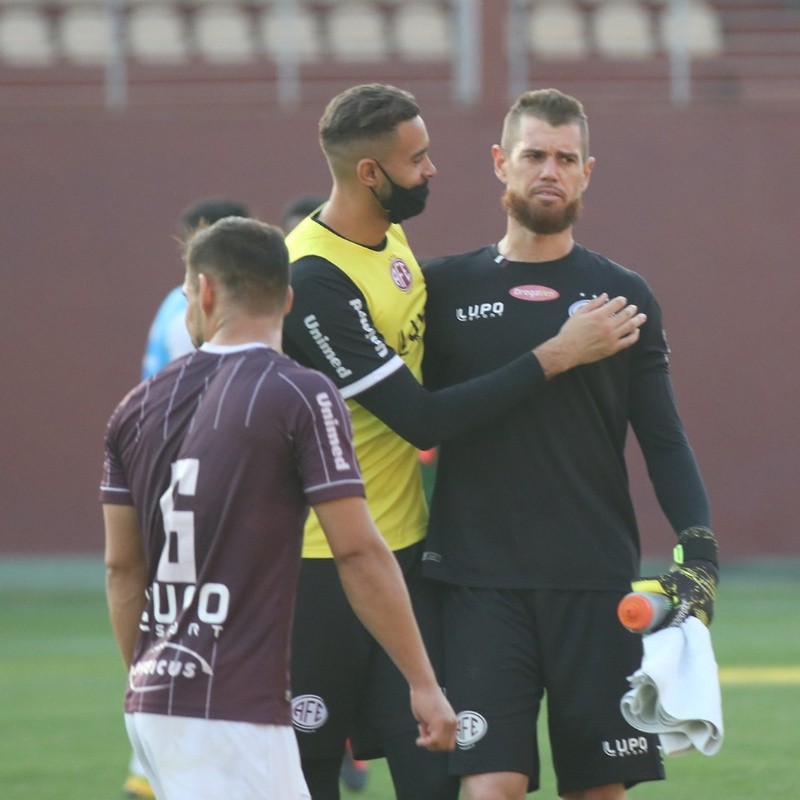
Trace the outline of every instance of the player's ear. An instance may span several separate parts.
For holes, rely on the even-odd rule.
[[[283,313],[284,317],[288,315],[292,307],[294,299],[294,294],[292,286],[289,286],[287,290],[286,299],[284,304]]]
[[[198,302],[201,309],[206,316],[212,311],[216,296],[216,286],[212,278],[204,273],[198,273]]]
[[[505,152],[501,146],[496,144],[491,147],[491,152],[495,176],[504,184],[507,182],[506,165],[507,160]]]
[[[370,187],[376,186],[381,179],[381,174],[379,168],[375,159],[369,158],[361,158],[356,165],[356,174],[360,182]]]
[[[584,180],[584,191],[588,186],[591,175],[596,162],[595,157],[590,157],[585,160],[583,174]]]

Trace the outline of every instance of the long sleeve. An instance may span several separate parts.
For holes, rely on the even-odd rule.
[[[357,401],[391,428],[399,435],[420,449],[427,449],[493,416],[498,415],[528,394],[533,394],[547,384],[538,359],[529,351],[508,364],[489,373],[457,385],[430,392],[418,382],[407,368],[401,368],[373,387],[355,397]]]
[[[653,487],[662,510],[676,532],[694,525],[710,526],[710,512],[708,498],[696,459],[679,416],[667,368],[648,370],[637,375],[631,390],[631,423],[641,447]]]

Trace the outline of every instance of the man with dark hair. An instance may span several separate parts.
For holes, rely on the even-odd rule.
[[[108,604],[114,632],[130,675],[125,704],[127,731],[158,799],[308,800],[291,720],[288,673],[290,635],[304,521],[311,504],[330,544],[344,589],[355,613],[387,651],[407,680],[420,746],[440,751],[453,747],[455,718],[438,685],[420,637],[399,567],[368,514],[346,408],[334,384],[320,373],[301,367],[281,353],[282,321],[292,303],[287,252],[280,229],[253,220],[226,218],[196,233],[186,245],[187,326],[197,350],[177,360],[130,392],[115,410],[108,425],[101,493],[105,526]]]
[[[143,358],[141,377],[145,379],[161,369],[174,359],[190,351],[192,346],[185,322],[186,301],[181,286],[177,286],[167,294],[156,313],[150,328]],[[250,213],[245,205],[239,202],[225,198],[213,198],[197,201],[184,210],[180,219],[180,237],[183,242],[201,224],[209,225],[227,216],[249,217]]]
[[[176,286],[166,296],[160,305],[149,328],[141,369],[141,379],[145,380],[179,357],[194,349],[186,324],[186,300],[182,286]],[[241,202],[226,198],[204,198],[193,203],[184,209],[177,224],[180,241],[185,242],[194,230],[203,225],[209,225],[227,216],[250,217],[249,209]],[[134,753],[129,763],[127,776],[123,785],[123,791],[127,796],[149,800],[154,794]]]
[[[319,124],[319,139],[334,181],[330,196],[320,210],[300,223],[288,237],[295,302],[283,329],[288,354],[328,374],[345,396],[354,427],[354,440],[372,516],[404,572],[423,633],[438,641],[436,603],[419,572],[427,513],[416,453],[538,392],[552,375],[632,346],[644,317],[621,298],[593,300],[548,341],[524,353],[493,374],[431,394],[420,385],[426,294],[422,272],[398,223],[422,212],[435,168],[430,158],[427,130],[412,94],[388,85],[368,84],[351,88],[330,100]],[[304,772],[315,800],[338,799],[338,771],[346,738],[350,735],[356,757],[386,756],[399,800],[445,800],[458,794],[457,782],[448,776],[445,758],[420,751],[414,746],[413,721],[406,710],[400,678],[347,608],[336,581],[335,567],[317,519],[312,513],[306,526],[293,644],[292,679],[297,730]]]
[[[185,324],[186,301],[180,285],[171,290],[162,302],[151,325],[143,361],[141,378],[145,379],[179,356],[189,352],[192,346]],[[225,198],[211,198],[197,201],[186,208],[180,217],[180,238],[184,241],[199,225],[209,225],[227,216],[250,217],[249,209],[241,202]],[[306,194],[296,197],[287,204],[281,213],[281,226],[285,234],[323,203],[325,198],[319,195]]]
[[[303,194],[290,201],[284,208],[281,213],[281,227],[286,235],[307,216],[313,212],[323,204],[326,198],[324,196],[313,194]]]
[[[423,373],[426,385],[440,390],[497,368],[530,342],[544,341],[597,296],[623,294],[648,315],[634,346],[556,377],[537,397],[513,404],[506,413],[442,443],[423,562],[425,574],[442,585],[446,688],[459,716],[458,749],[447,758],[461,782],[463,800],[519,800],[539,786],[537,719],[542,698],[546,693],[551,747],[560,796],[568,800],[621,800],[634,783],[664,778],[658,737],[640,733],[623,720],[619,703],[642,659],[641,638],[624,630],[616,618],[616,606],[639,574],[640,543],[625,465],[625,443],[629,423],[638,438],[660,504],[677,535],[676,564],[646,587],[669,595],[676,609],[672,623],[692,613],[708,625],[712,615],[717,573],[716,547],[704,485],[675,406],[660,308],[646,282],[638,275],[574,242],[573,229],[596,161],[588,155],[588,124],[580,102],[553,89],[524,93],[507,114],[500,144],[491,148],[495,173],[503,185],[508,227],[499,242],[468,253],[436,260],[425,267],[428,296]],[[496,311],[465,324],[464,309],[480,297]]]
[[[187,207],[182,213],[181,220],[182,239],[185,241],[195,230],[202,226],[208,226],[219,220],[229,216],[234,216],[246,218],[250,216],[248,209],[243,203],[227,198],[208,198],[196,202]]]

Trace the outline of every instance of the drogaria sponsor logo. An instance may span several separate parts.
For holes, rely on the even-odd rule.
[[[532,302],[543,302],[557,299],[561,296],[558,291],[549,287],[538,285],[521,285],[509,289],[509,294],[513,297],[520,300]]]
[[[467,710],[459,713],[457,717],[457,723],[456,738],[457,746],[461,749],[470,749],[481,739],[485,736],[488,729],[488,724],[485,718],[479,713],[474,711]]]
[[[496,318],[502,316],[504,311],[504,303],[499,301],[476,304],[467,306],[466,308],[457,308],[455,313],[458,320],[470,322],[481,319]]]
[[[131,690],[138,693],[151,692],[169,688],[173,680],[180,678],[192,680],[200,673],[213,677],[213,671],[209,663],[196,652],[182,645],[170,643],[158,643],[131,666],[129,674],[129,685]],[[175,651],[165,657],[165,650]],[[164,678],[163,682],[158,678]]]
[[[327,439],[336,469],[340,471],[346,471],[350,469],[351,465],[344,457],[344,452],[341,446],[341,440],[338,429],[339,421],[333,413],[333,403],[329,395],[325,391],[317,394],[315,398],[321,413],[326,432]]]
[[[388,349],[386,345],[377,334],[376,330],[371,326],[368,315],[363,309],[363,305],[360,299],[355,298],[350,300],[349,304],[356,312],[358,316],[359,322],[364,332],[366,338],[373,346],[377,354],[381,357],[386,357],[388,354]]]
[[[352,375],[352,371],[344,366],[329,342],[329,337],[325,336],[320,329],[318,319],[313,315],[307,315],[303,321],[312,338],[319,348],[324,357],[333,368],[339,378],[346,378]]]
[[[409,268],[402,259],[396,258],[390,263],[390,275],[395,285],[403,291],[407,291],[411,288],[412,282],[412,275]]]
[[[292,721],[295,728],[300,731],[312,731],[321,728],[328,719],[329,713],[326,705],[323,699],[316,695],[307,694],[298,696],[292,699],[291,704]]]
[[[622,758],[642,755],[648,753],[648,740],[644,737],[632,737],[625,739],[616,739],[612,742],[606,741],[602,741],[602,747],[606,756],[617,758]]]

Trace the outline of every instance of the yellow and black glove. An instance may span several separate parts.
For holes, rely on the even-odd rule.
[[[717,543],[712,531],[704,527],[690,527],[681,532],[673,554],[674,562],[668,571],[658,576],[649,578],[642,577],[632,582],[632,591],[663,594],[670,598],[674,608],[659,627],[679,626],[688,616],[695,616],[708,627],[712,623],[718,575]]]

